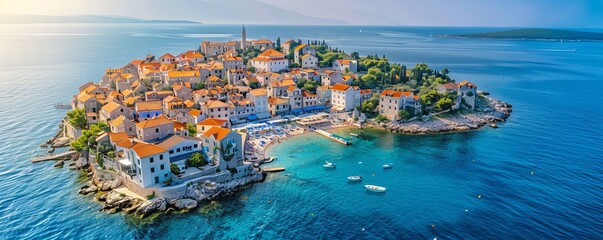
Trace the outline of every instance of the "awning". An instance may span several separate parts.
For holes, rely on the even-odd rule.
[[[293,114],[297,114],[302,112],[302,109],[300,108],[298,109],[291,110],[292,115]]]
[[[251,115],[247,117],[247,120],[254,121],[252,120],[257,120],[258,118],[258,116],[254,114],[255,115]]]
[[[303,108],[303,111],[311,111],[315,110],[315,106],[309,106],[311,107],[307,107]]]
[[[327,108],[328,107],[320,105],[318,106],[314,106],[314,110],[323,110]]]
[[[256,116],[259,118],[257,119],[261,119],[270,118],[271,116],[269,112],[259,112],[261,113],[257,113]]]

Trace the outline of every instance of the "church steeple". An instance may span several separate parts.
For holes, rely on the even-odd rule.
[[[242,32],[241,45],[241,49],[244,50],[246,49],[246,32],[245,27],[243,24]]]

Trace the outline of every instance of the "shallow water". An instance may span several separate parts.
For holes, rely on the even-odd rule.
[[[53,109],[54,102],[67,102],[81,83],[99,80],[105,68],[121,66],[150,52],[160,55],[167,51],[174,53],[196,48],[202,39],[217,41],[237,38],[240,26],[139,24],[34,24],[30,25],[0,25],[0,126],[0,190],[0,238],[109,238],[113,239],[164,238],[244,239],[250,238],[421,239],[542,239],[561,238],[594,239],[603,238],[603,165],[603,106],[602,88],[603,42],[546,42],[432,38],[433,34],[451,34],[485,30],[466,28],[362,27],[323,27],[247,26],[248,38],[294,37],[324,39],[333,46],[363,54],[384,54],[393,61],[411,65],[425,61],[438,70],[446,66],[457,80],[468,79],[497,98],[512,104],[514,111],[508,122],[495,129],[429,136],[405,136],[370,130],[363,133],[366,140],[355,140],[352,146],[345,147],[317,135],[302,135],[270,148],[270,153],[279,159],[270,165],[287,167],[287,171],[270,175],[266,182],[254,185],[212,207],[193,213],[160,217],[154,225],[140,225],[120,214],[109,215],[97,212],[101,206],[78,194],[78,173],[51,167],[52,163],[31,164],[28,159],[45,152],[37,146],[52,136],[65,111]],[[388,187],[386,194],[368,194],[361,186],[366,183]],[[345,177],[359,174],[365,177],[363,184],[348,184]],[[338,165],[332,172],[321,167],[326,159]],[[394,169],[384,171],[380,165],[393,161]]]

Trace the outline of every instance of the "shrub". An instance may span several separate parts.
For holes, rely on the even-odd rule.
[[[187,166],[192,167],[199,167],[203,166],[207,164],[207,162],[201,153],[197,152],[195,152],[187,159],[186,164]]]
[[[176,175],[180,174],[180,171],[177,165],[172,163],[170,165],[170,169],[172,173]]]
[[[146,196],[147,200],[151,200],[155,198],[155,193],[153,190],[152,194]]]
[[[380,114],[381,115],[378,115],[375,119],[378,123],[385,122],[389,121],[387,120],[389,119],[385,116]]]

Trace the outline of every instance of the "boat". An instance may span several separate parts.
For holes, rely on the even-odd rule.
[[[498,128],[497,124],[493,123],[489,125],[491,126],[489,127],[494,128]]]
[[[355,133],[350,133],[350,135],[355,137],[359,137],[359,135]]]
[[[326,162],[323,166],[323,167],[328,168],[336,168],[336,164],[328,162],[329,161],[324,161]]]
[[[386,188],[384,187],[373,185],[364,185],[365,189],[369,191],[376,192],[385,192],[386,190]]]
[[[384,170],[385,169],[389,169],[393,167],[393,163],[389,163],[385,164],[382,166]]]
[[[348,177],[348,181],[353,182],[358,182],[363,180],[362,176],[358,175],[359,176],[350,176]]]

